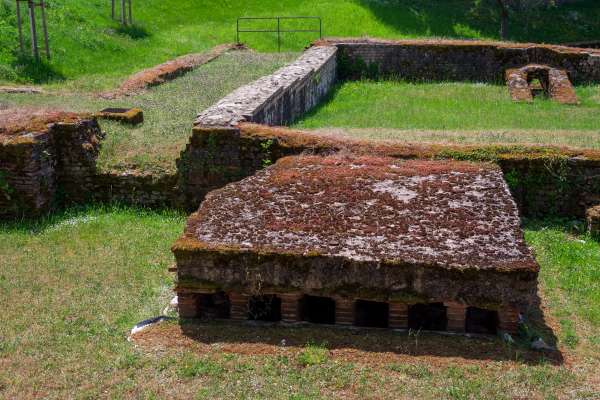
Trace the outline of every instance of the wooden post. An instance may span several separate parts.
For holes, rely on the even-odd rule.
[[[37,60],[39,60],[39,53],[37,43],[37,34],[36,29],[34,5],[33,0],[28,0],[29,12],[30,25],[31,39],[31,46],[32,56]]]
[[[128,0],[129,10],[129,24],[131,25],[133,24],[132,19],[132,6],[131,1],[133,0]]]
[[[126,10],[125,1],[127,0],[121,0],[121,22],[123,26],[127,25],[126,14]]]
[[[44,33],[45,44],[45,48],[47,59],[50,60],[50,53],[48,35],[46,20],[45,13],[45,7],[44,0],[40,0],[41,13],[42,21],[42,25]]]
[[[17,0],[16,3],[16,9],[17,21],[19,37],[19,42],[21,54],[25,53],[24,52],[24,45],[23,41],[22,24],[20,8],[21,0]]]

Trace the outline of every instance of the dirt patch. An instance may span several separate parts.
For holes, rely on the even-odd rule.
[[[562,364],[562,356],[558,353],[539,353],[504,345],[498,338],[471,338],[463,336],[449,336],[421,333],[417,336],[412,334],[373,329],[347,329],[319,326],[301,325],[289,327],[265,324],[237,323],[217,321],[208,323],[176,325],[172,323],[166,323],[154,326],[132,336],[134,342],[149,351],[180,350],[189,350],[202,354],[217,350],[229,353],[249,355],[276,355],[284,352],[296,354],[308,343],[326,344],[331,356],[335,359],[377,366],[395,363],[422,361],[435,368],[441,368],[457,362],[476,365],[484,365],[492,361],[508,361],[515,360],[518,353],[521,362],[514,362],[515,366],[523,363],[533,365],[549,361],[556,365]]]
[[[140,71],[131,76],[124,81],[117,90],[101,93],[99,96],[106,99],[114,99],[125,96],[129,96],[137,94],[149,87],[158,85],[182,75],[201,65],[208,63],[228,51],[234,49],[243,49],[239,45],[233,44],[224,44],[215,47],[207,52],[185,55],[158,65],[154,67]]]

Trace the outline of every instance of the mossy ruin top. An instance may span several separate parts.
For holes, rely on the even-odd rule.
[[[582,48],[560,45],[533,43],[506,42],[500,41],[447,39],[409,39],[399,40],[372,38],[340,38],[333,37],[315,41],[312,45],[319,46],[347,44],[397,45],[404,46],[423,46],[444,48],[445,47],[489,47],[511,49],[519,49],[540,48],[552,50],[561,53],[600,55],[600,49],[586,48]]]
[[[499,168],[491,164],[449,161],[398,160],[393,158],[349,155],[324,157],[314,156],[287,157],[253,176],[209,194],[196,213],[190,217],[184,236],[174,247],[175,251],[202,251],[274,253],[283,255],[337,257],[351,261],[426,265],[459,270],[537,271],[538,267],[523,239],[518,212]]]
[[[89,115],[48,109],[16,108],[8,108],[10,109],[0,110],[0,140],[3,138],[13,138],[26,135],[46,132],[51,124],[58,123],[72,123],[80,121],[82,118],[89,117]]]

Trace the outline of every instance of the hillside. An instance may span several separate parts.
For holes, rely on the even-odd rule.
[[[368,36],[398,38],[433,37],[470,38],[497,38],[499,27],[498,16],[494,8],[473,6],[478,2],[463,0],[422,0],[418,1],[398,0],[306,0],[302,1],[282,0],[225,0],[221,1],[191,0],[159,0],[133,1],[135,26],[123,30],[110,16],[110,3],[106,0],[48,0],[48,21],[52,54],[52,61],[37,67],[29,58],[18,57],[18,45],[14,1],[3,0],[0,4],[0,82],[49,83],[85,79],[84,86],[95,88],[111,86],[119,78],[140,69],[186,53],[202,51],[216,44],[235,41],[236,17],[241,16],[311,15],[322,16],[325,36]],[[510,38],[515,41],[560,42],[582,41],[600,38],[600,4],[593,0],[584,0],[574,4],[546,10],[529,15],[511,15]],[[246,34],[241,39],[259,51],[277,51],[276,34]],[[282,50],[298,50],[316,37],[314,33],[284,34]],[[298,26],[285,25],[283,29],[291,29]]]

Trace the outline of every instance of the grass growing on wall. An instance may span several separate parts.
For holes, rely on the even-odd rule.
[[[102,143],[98,164],[101,168],[122,170],[131,169],[159,172],[171,172],[175,170],[175,162],[188,140],[196,114],[214,103],[234,89],[259,77],[270,73],[295,57],[294,53],[270,54],[262,54],[244,51],[235,51],[222,55],[217,59],[171,82],[152,88],[143,94],[116,100],[103,100],[91,94],[62,91],[41,95],[15,94],[0,94],[0,105],[17,106],[47,107],[77,111],[95,112],[107,107],[138,107],[143,110],[145,120],[143,124],[133,127],[105,120],[100,121],[101,129],[107,132],[107,137]]]
[[[0,81],[47,83],[81,78],[98,87],[113,86],[118,78],[185,53],[203,51],[217,44],[235,41],[236,18],[242,16],[287,16],[314,15],[322,17],[324,34],[328,36],[366,36],[394,38],[437,37],[462,38],[497,38],[499,29],[498,15],[494,7],[475,7],[473,0],[334,0],[281,0],[226,0],[222,1],[172,0],[133,0],[135,26],[123,29],[110,18],[110,2],[106,0],[46,0],[52,57],[49,63],[35,64],[28,57],[20,58],[17,51],[18,47],[14,1],[2,0],[0,4]],[[600,6],[596,0],[584,0],[575,4],[528,14],[518,13],[511,16],[510,38],[519,41],[556,42],[598,39],[600,35]],[[241,40],[262,51],[277,51],[276,34],[245,34]],[[284,34],[283,49],[299,51],[315,37],[315,33]],[[307,25],[291,25],[287,24],[282,29],[313,28]],[[245,28],[257,29],[266,27],[253,25]]]
[[[389,354],[383,353],[376,364],[340,358],[318,337],[324,328],[306,331],[307,344],[298,354],[281,348],[281,355],[253,354],[256,344],[247,344],[245,354],[227,352],[221,344],[215,344],[200,355],[184,347],[182,351],[144,350],[125,340],[129,329],[140,320],[160,314],[170,299],[173,280],[167,269],[173,262],[169,247],[183,230],[185,216],[172,212],[156,212],[116,207],[91,207],[78,210],[69,210],[37,223],[0,224],[0,303],[4,307],[0,327],[0,394],[1,398],[115,398],[232,399],[263,398],[275,399],[388,398],[462,399],[469,398],[508,399],[524,395],[529,398],[595,398],[600,392],[593,379],[600,365],[597,355],[600,350],[600,243],[570,228],[581,226],[563,221],[530,221],[526,223],[526,239],[536,252],[542,268],[541,277],[547,314],[561,321],[555,332],[571,360],[568,365],[530,364],[518,359],[504,361],[448,359],[443,366],[429,363],[427,358],[406,356],[388,360]],[[412,347],[434,345],[440,341],[465,340],[464,346],[478,346],[478,340],[425,336],[406,338]],[[236,326],[216,326],[207,330],[224,337],[236,337]],[[265,339],[286,335],[286,328],[265,328]]]
[[[344,83],[333,92],[330,98],[294,125],[301,128],[362,128],[354,133],[375,138],[395,138],[393,130],[440,130],[467,132],[464,140],[459,135],[431,133],[432,138],[446,139],[451,141],[506,141],[499,137],[477,133],[484,130],[505,132],[538,130],[546,132],[519,132],[514,136],[520,136],[521,141],[532,141],[538,143],[561,143],[555,136],[562,137],[562,144],[577,144],[588,138],[589,147],[600,147],[600,120],[596,117],[600,112],[600,91],[598,86],[577,87],[576,91],[581,104],[577,106],[562,105],[547,99],[537,99],[531,104],[512,102],[506,86],[470,83],[413,83],[394,81],[361,81]],[[422,136],[418,133],[398,132],[398,139],[407,139],[407,135],[416,139]],[[577,131],[586,131],[580,136]],[[473,131],[470,136],[467,131]]]

